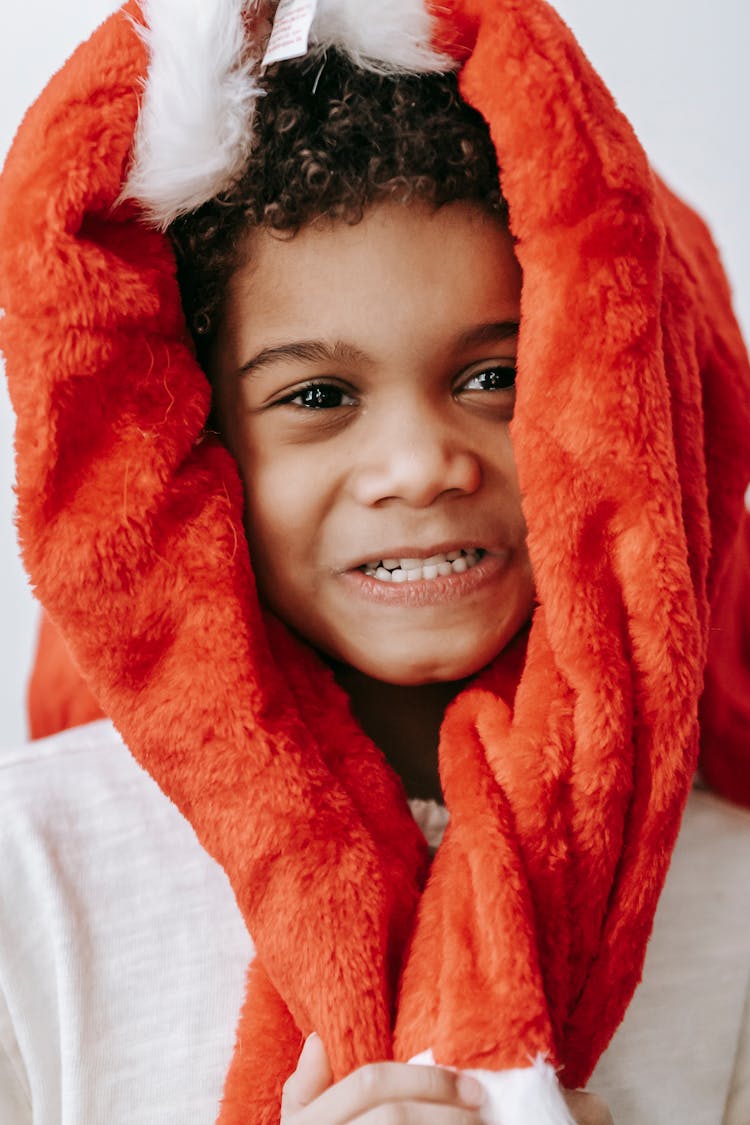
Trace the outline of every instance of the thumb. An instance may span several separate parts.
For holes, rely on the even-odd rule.
[[[281,1121],[307,1106],[324,1092],[332,1083],[333,1077],[331,1068],[325,1048],[321,1039],[316,1033],[312,1033],[305,1041],[295,1070],[283,1087]]]
[[[598,1096],[579,1090],[563,1090],[566,1103],[577,1125],[613,1125],[613,1118],[606,1104]]]

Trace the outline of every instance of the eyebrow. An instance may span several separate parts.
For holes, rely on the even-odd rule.
[[[238,368],[236,373],[239,377],[251,374],[278,361],[289,360],[306,363],[373,363],[371,357],[354,345],[339,340],[332,344],[323,340],[302,340],[264,348]],[[519,330],[519,322],[514,320],[480,323],[460,333],[453,342],[453,350],[457,352],[486,343],[498,343],[516,336]]]
[[[322,340],[302,340],[265,348],[258,353],[237,369],[237,375],[242,376],[252,373],[279,360],[294,360],[309,363],[330,363],[345,362],[354,363],[371,362],[370,358],[361,350],[340,340],[332,344]]]
[[[517,336],[519,331],[519,322],[515,320],[507,320],[480,324],[468,329],[457,337],[454,343],[455,350],[460,351],[480,344],[501,342]]]

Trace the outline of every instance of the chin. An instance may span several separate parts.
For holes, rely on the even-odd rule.
[[[435,645],[429,653],[403,653],[395,657],[391,654],[380,661],[370,653],[362,659],[349,658],[344,661],[367,676],[395,686],[413,687],[431,684],[454,682],[469,678],[479,672],[492,660],[507,642],[464,654],[455,654],[449,659],[435,660]]]

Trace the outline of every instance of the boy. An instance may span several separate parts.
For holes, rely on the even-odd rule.
[[[163,171],[181,169],[159,131],[172,116],[158,101],[160,51],[173,47],[150,12],[152,67],[127,187],[140,206],[109,211],[131,157],[133,73],[142,66],[131,28],[113,20],[97,44],[109,101],[83,61],[49,98],[85,107],[73,149],[45,107],[35,129],[57,136],[55,171],[66,170],[61,248],[43,254],[54,294],[56,375],[40,399],[15,383],[27,472],[19,484],[27,562],[104,707],[228,872],[257,949],[220,1120],[277,1120],[281,1082],[295,1069],[303,1035],[319,1029],[317,1073],[302,1096],[291,1083],[286,1118],[356,1120],[374,1103],[344,1076],[366,1061],[417,1056],[481,1076],[484,1121],[569,1121],[550,1061],[564,1065],[563,1081],[584,1082],[630,997],[692,768],[701,660],[707,523],[692,474],[702,439],[688,424],[699,397],[685,264],[664,250],[662,210],[685,235],[692,270],[704,247],[693,220],[652,180],[631,137],[607,102],[591,118],[588,149],[580,142],[579,95],[602,97],[581,61],[546,69],[549,33],[569,42],[543,5],[520,16],[511,5],[453,12],[426,50],[423,10],[416,37],[399,9],[396,41],[376,45],[397,69],[441,70],[464,58],[462,93],[476,96],[497,132],[525,290],[517,424],[509,444],[522,278],[501,213],[496,171],[468,110],[452,147],[442,119],[407,125],[428,79],[375,82],[365,98],[394,129],[385,145],[356,99],[362,63],[375,64],[350,28],[353,74],[334,56],[266,76],[261,104],[249,111],[257,58],[235,45],[243,128],[215,130],[220,142],[256,131],[223,166],[193,158],[185,186]],[[207,403],[183,330],[167,247],[140,217],[144,206],[158,222],[196,212],[175,226],[185,299],[215,391],[215,416],[245,480],[244,520],[263,611],[257,606],[237,522],[238,491],[230,463],[204,426]],[[724,308],[712,310],[738,376],[724,378],[715,408],[725,455],[740,465],[743,361]],[[405,807],[402,785],[412,797],[445,797],[453,819],[423,891],[428,857]],[[424,1073],[379,1066],[376,1103],[403,1102],[414,1121],[433,1117]],[[15,345],[49,361],[44,330],[29,345],[25,295],[13,290],[5,339],[12,381]],[[8,199],[45,183],[23,143],[9,175]],[[507,84],[525,44],[526,103],[498,101],[503,66]],[[719,546],[736,523],[737,498],[725,491],[713,516]],[[462,111],[449,79],[427,97],[449,118]],[[454,1084],[436,1090],[448,1120],[463,1120]],[[704,363],[712,364],[705,319],[691,307]],[[330,11],[322,4],[315,35],[331,49]],[[402,139],[410,172],[383,167]],[[71,174],[84,148],[96,185]],[[571,88],[554,96],[555,130],[544,117],[556,81]],[[36,428],[53,422],[39,462]],[[264,31],[251,19],[248,43],[256,50]],[[22,238],[24,271],[39,252]],[[365,190],[347,160],[347,131]],[[429,151],[438,129],[446,167]],[[70,229],[83,256],[69,259]],[[614,433],[602,402],[619,412]],[[538,596],[528,647],[524,627]],[[553,148],[565,173],[551,177]]]

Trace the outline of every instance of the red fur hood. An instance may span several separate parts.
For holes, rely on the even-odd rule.
[[[168,64],[161,95],[149,80],[136,133],[144,76],[160,70],[164,20],[190,20],[171,0],[150,0],[148,42],[137,32],[138,8],[113,15],[53,80],[20,129],[0,186],[0,291],[2,344],[17,422],[18,525],[31,581],[100,705],[225,869],[258,951],[240,1027],[240,1043],[229,1075],[222,1122],[274,1120],[281,1080],[293,1069],[302,1036],[315,1028],[327,1045],[337,1077],[367,1060],[432,1050],[438,1062],[501,1072],[546,1055],[568,1086],[584,1083],[619,1022],[639,977],[652,920],[694,769],[710,604],[736,531],[748,476],[748,368],[720,265],[706,228],[653,174],[634,134],[561,20],[543,0],[456,0],[432,6],[321,3],[311,41],[344,44],[363,64],[425,69],[458,64],[462,93],[490,122],[524,279],[513,439],[538,597],[518,689],[502,658],[459,697],[446,716],[440,746],[441,779],[452,821],[426,881],[426,855],[397,779],[351,718],[346,700],[315,655],[260,613],[242,526],[242,493],[235,462],[204,429],[210,394],[185,330],[170,245],[158,227],[216,191],[245,148],[259,55],[241,47],[264,29],[236,0],[215,0],[226,35],[210,46],[232,107],[218,95],[200,135],[238,114],[201,183],[180,181],[156,131],[181,88]],[[372,44],[377,21],[394,33]]]

